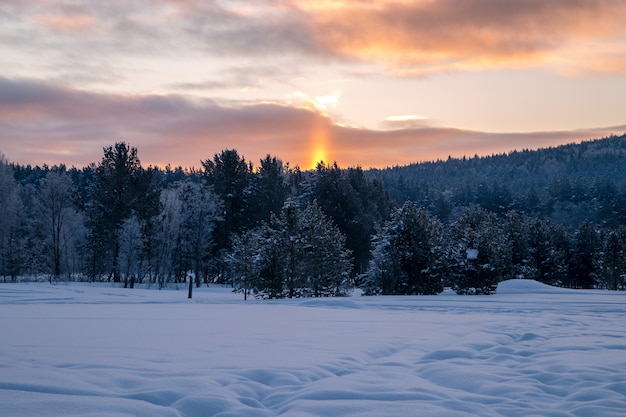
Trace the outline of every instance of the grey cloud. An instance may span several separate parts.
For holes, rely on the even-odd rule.
[[[300,73],[294,69],[288,69],[275,66],[252,65],[248,67],[240,66],[232,66],[217,72],[207,79],[202,81],[195,81],[172,83],[164,87],[177,90],[208,90],[231,89],[258,88],[267,80],[284,83]]]
[[[89,60],[100,62],[128,55],[177,59],[182,54],[208,53],[218,59],[253,57],[264,60],[269,56],[292,56],[320,64],[329,60],[379,62],[393,69],[415,69],[417,74],[432,71],[447,71],[465,63],[469,66],[516,62],[520,65],[528,65],[573,43],[599,39],[620,39],[626,36],[622,23],[626,15],[626,3],[621,0],[482,0],[411,2],[386,2],[376,8],[364,7],[361,1],[345,2],[352,7],[324,10],[309,10],[300,6],[298,1],[262,1],[249,4],[267,9],[267,13],[243,12],[220,5],[217,1],[189,0],[185,1],[97,2],[80,1],[69,7],[61,1],[38,2],[7,0],[4,12],[0,13],[0,36],[20,48],[25,48],[35,53],[56,54],[55,62]],[[76,29],[76,32],[56,30],[41,23],[41,18],[46,16],[70,18],[78,16],[91,16],[92,27]]]

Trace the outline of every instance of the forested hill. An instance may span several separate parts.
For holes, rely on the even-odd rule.
[[[602,139],[537,150],[526,150],[485,157],[476,157],[414,164],[380,170],[367,170],[367,175],[381,180],[393,200],[400,204],[407,200],[411,200],[444,220],[449,219],[455,208],[474,204],[500,215],[515,209],[518,213],[551,219],[562,224],[575,226],[586,220],[609,224],[624,224],[626,220],[626,134]]]
[[[204,160],[199,171],[141,166],[137,149],[120,142],[105,148],[101,162],[82,168],[20,166],[9,163],[0,155],[0,279],[14,281],[21,276],[67,279],[122,281],[132,287],[135,281],[162,286],[188,282],[190,297],[193,283],[229,282],[242,293],[268,298],[344,295],[355,285],[361,285],[365,294],[437,294],[447,285],[459,293],[490,294],[501,280],[517,277],[532,278],[549,284],[580,288],[626,289],[626,135],[537,151],[523,151],[481,158],[457,159],[370,171],[320,163],[314,171],[302,172],[269,155],[256,167],[231,148]]]

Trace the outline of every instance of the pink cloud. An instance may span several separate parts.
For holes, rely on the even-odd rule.
[[[270,103],[227,105],[207,100],[199,101],[177,96],[96,94],[29,80],[0,79],[0,150],[10,161],[34,165],[63,163],[80,167],[101,160],[102,148],[118,141],[125,141],[138,148],[143,164],[200,166],[200,162],[227,148],[234,148],[254,164],[268,153],[294,165],[310,168],[317,143],[326,148],[327,162],[336,161],[341,166],[382,167],[452,157],[482,155],[549,146],[624,133],[626,126],[599,130],[498,134],[441,127],[420,127],[390,130],[376,130],[349,128],[335,124],[329,117],[315,110]]]
[[[61,32],[84,32],[93,29],[95,25],[95,20],[92,16],[86,15],[38,15],[33,18],[34,22],[51,30]]]

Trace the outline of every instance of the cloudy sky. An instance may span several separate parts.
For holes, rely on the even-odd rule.
[[[345,1],[265,0],[246,1],[214,0],[1,0],[0,5],[0,151],[10,161],[34,165],[63,163],[80,167],[101,160],[103,147],[122,140],[138,148],[143,165],[195,166],[224,149],[235,149],[254,164],[268,153],[306,169],[317,161],[336,162],[341,166],[383,167],[441,158],[479,155],[550,146],[626,132],[626,0],[349,0]]]

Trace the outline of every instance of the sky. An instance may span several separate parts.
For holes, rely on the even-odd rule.
[[[626,133],[626,0],[353,0],[343,1],[265,0],[168,0],[95,2],[88,0],[0,0],[0,151],[7,160],[22,164],[83,166],[101,161],[104,147],[122,141],[137,148],[142,165],[197,167],[224,149],[234,149],[253,165],[268,154],[308,170],[321,160],[342,166],[385,167],[424,161],[546,147]]]

